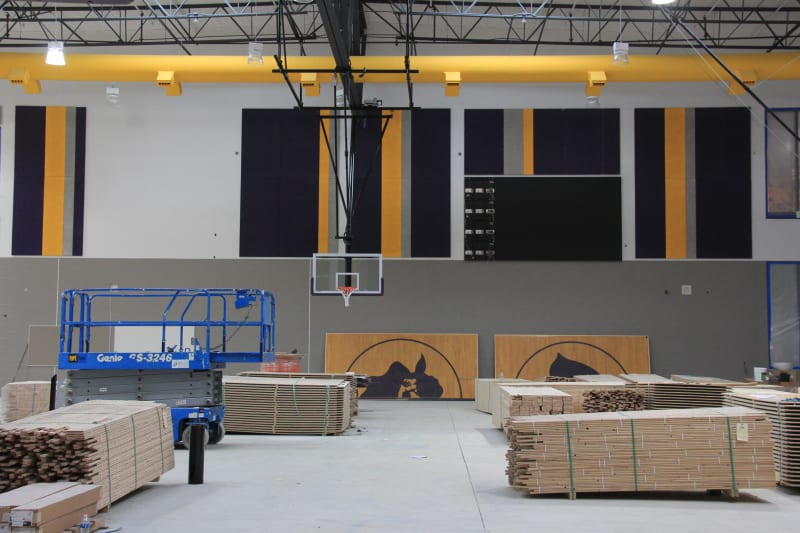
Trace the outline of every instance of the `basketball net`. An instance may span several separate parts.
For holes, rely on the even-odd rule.
[[[356,289],[356,287],[350,286],[341,286],[336,288],[342,295],[344,299],[346,307],[349,307],[349,299],[352,294]]]

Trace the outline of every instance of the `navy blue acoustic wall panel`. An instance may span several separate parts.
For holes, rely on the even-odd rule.
[[[411,257],[450,257],[450,110],[446,109],[412,110],[411,154]]]
[[[534,174],[541,175],[620,174],[620,125],[618,109],[535,109],[534,114],[534,131],[533,135],[534,149]]]
[[[750,144],[750,114],[748,108],[704,108],[695,110],[697,237],[697,256],[703,258],[752,258]]]
[[[311,110],[244,109],[242,113],[242,143],[240,223],[240,257],[309,257],[316,251],[318,226],[319,156],[319,111]]]
[[[472,109],[465,110],[464,121],[464,171],[466,175],[484,175],[489,174],[502,175],[504,171],[504,110],[490,110]]]
[[[381,150],[380,146],[381,132],[383,125],[380,117],[368,117],[359,120],[354,131],[353,140],[355,144],[354,191],[354,210],[352,222],[353,229],[352,253],[381,253]]]

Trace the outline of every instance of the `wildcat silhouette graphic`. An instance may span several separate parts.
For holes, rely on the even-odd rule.
[[[443,392],[443,388],[436,377],[425,374],[426,362],[423,354],[421,354],[414,371],[410,371],[405,365],[398,361],[393,362],[383,375],[370,378],[366,390],[362,393],[361,398],[440,398]]]
[[[558,353],[556,358],[551,365],[549,371],[549,375],[561,377],[573,377],[576,375],[581,375],[598,374],[598,372],[593,368],[583,363],[569,359],[560,353]]]

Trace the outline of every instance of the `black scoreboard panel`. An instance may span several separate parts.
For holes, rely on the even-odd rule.
[[[478,177],[465,179],[465,260],[504,260],[619,261],[622,256],[621,181],[619,176],[535,176],[507,177]]]

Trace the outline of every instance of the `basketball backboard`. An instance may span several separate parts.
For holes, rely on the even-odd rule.
[[[343,295],[347,304],[351,295],[383,295],[382,254],[351,253],[349,254],[314,254],[312,264],[312,271],[311,290],[314,295]]]

